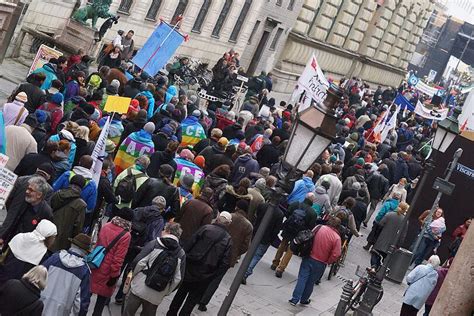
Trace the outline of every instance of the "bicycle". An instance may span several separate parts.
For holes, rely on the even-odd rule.
[[[344,262],[347,255],[348,249],[349,240],[347,239],[345,239],[341,247],[341,255],[336,262],[333,263],[330,268],[327,279],[330,280],[331,280],[332,276],[335,276],[337,273],[340,267],[344,265]]]

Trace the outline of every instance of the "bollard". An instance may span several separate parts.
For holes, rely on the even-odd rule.
[[[352,296],[353,292],[353,281],[349,279],[343,287],[343,289],[340,300],[338,304],[335,312],[335,316],[341,316],[345,315],[345,312],[348,304]]]

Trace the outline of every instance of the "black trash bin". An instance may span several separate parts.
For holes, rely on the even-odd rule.
[[[395,282],[399,284],[402,283],[406,273],[409,267],[412,256],[412,252],[408,250],[403,248],[398,248],[393,254],[388,267],[390,270],[386,278],[391,281]]]

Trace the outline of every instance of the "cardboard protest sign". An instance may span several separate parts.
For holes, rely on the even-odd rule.
[[[303,72],[298,81],[298,90],[306,92],[306,96],[309,100],[313,100],[318,103],[322,103],[326,99],[327,91],[329,87],[329,83],[323,73],[321,68],[318,63],[314,54],[308,62]],[[300,106],[298,111],[300,112],[306,109],[312,102],[303,102]]]
[[[5,168],[0,168],[0,209],[3,209],[5,205],[7,199],[12,189],[17,178],[17,175],[11,171]]]
[[[103,110],[109,113],[115,112],[121,114],[127,113],[132,99],[130,98],[115,96],[108,96],[107,99],[106,103]]]
[[[39,47],[39,48],[31,66],[28,75],[30,74],[37,69],[41,68],[44,64],[48,63],[50,59],[55,58],[57,58],[63,55],[63,53],[54,49],[43,44]]]

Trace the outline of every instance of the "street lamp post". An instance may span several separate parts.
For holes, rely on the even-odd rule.
[[[383,290],[382,282],[386,274],[392,258],[401,237],[402,232],[408,223],[409,214],[411,213],[415,204],[419,197],[430,172],[434,167],[431,159],[427,161],[423,175],[416,189],[415,195],[408,211],[398,229],[397,233],[387,252],[387,255],[382,265],[378,270],[374,278],[372,278],[367,287],[367,289],[359,306],[354,313],[355,316],[361,316],[372,315],[372,311],[377,302]],[[444,153],[449,147],[459,133],[458,122],[457,118],[461,111],[457,106],[454,110],[453,115],[442,121],[438,125],[432,147],[436,151]],[[462,154],[462,149],[459,148],[455,153],[453,161],[451,163],[444,181],[448,181],[456,165],[458,160]],[[427,223],[436,210],[440,199],[443,193],[439,191],[427,219]],[[423,229],[419,236],[413,252],[414,254],[421,240],[420,236],[423,236]]]
[[[323,103],[312,106],[298,114],[282,161],[295,170],[306,172],[311,166],[336,136],[335,131],[336,118],[333,111],[343,94],[337,86],[331,85],[327,92],[327,97]],[[283,196],[281,188],[277,188],[274,192],[262,221],[240,266],[225,298],[218,312],[218,316],[225,316],[228,312],[240,286],[246,271],[253,257],[270,222],[276,207]]]

